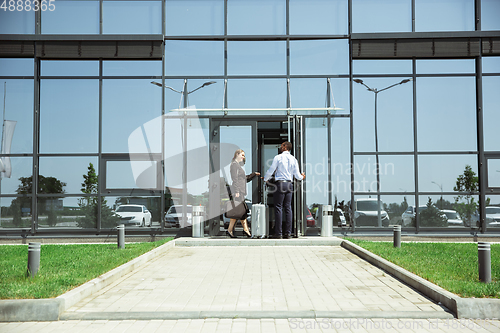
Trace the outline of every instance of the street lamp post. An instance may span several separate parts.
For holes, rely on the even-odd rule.
[[[431,183],[435,184],[440,188],[441,192],[441,196],[440,200],[441,202],[440,207],[441,205],[441,211],[443,208],[443,188],[442,184],[438,184],[437,182],[433,181],[431,181]]]
[[[187,226],[187,162],[187,113],[188,112],[184,111],[184,115],[183,146],[183,172],[182,174],[183,186],[182,207],[183,205],[182,221],[182,225]],[[202,84],[202,85],[191,91],[188,91],[187,86],[187,79],[184,79],[184,83],[182,91],[177,90],[169,86],[164,85],[161,83],[153,81],[150,83],[160,87],[169,89],[175,92],[182,94],[183,100],[183,107],[185,110],[188,106],[188,95],[200,89],[210,85],[216,83],[215,81],[209,81]]]
[[[372,92],[375,94],[374,105],[374,116],[375,122],[374,126],[375,132],[375,142],[376,164],[376,174],[377,188],[378,210],[378,227],[382,227],[381,216],[381,210],[380,203],[381,205],[380,192],[380,170],[378,148],[378,140],[377,107],[377,101],[378,93],[389,89],[396,86],[412,81],[411,77],[410,79],[405,79],[400,82],[394,84],[379,90],[376,88],[372,88],[368,86],[360,79],[353,79],[354,82],[361,84],[367,88],[367,90]]]

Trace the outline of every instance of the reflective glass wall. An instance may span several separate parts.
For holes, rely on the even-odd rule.
[[[260,121],[272,116],[283,122],[290,113],[305,117],[304,141],[305,203],[313,218],[319,205],[336,204],[346,217],[345,227],[386,229],[396,223],[415,231],[427,228],[476,227],[479,217],[479,175],[483,173],[486,207],[500,207],[500,148],[497,128],[499,107],[500,65],[499,56],[425,58],[359,59],[352,48],[354,38],[364,33],[377,40],[386,33],[425,33],[459,37],[482,32],[498,38],[498,2],[491,0],[430,1],[424,0],[384,1],[350,0],[164,0],[139,1],[89,0],[58,0],[38,9],[10,5],[0,10],[0,32],[6,40],[55,39],[61,45],[76,40],[105,42],[95,55],[84,60],[78,45],[72,46],[78,55],[60,59],[45,57],[40,43],[35,54],[0,58],[0,78],[3,113],[0,190],[1,228],[47,230],[55,228],[108,229],[116,226],[118,206],[139,206],[147,208],[128,220],[133,227],[144,226],[163,229],[176,226],[165,222],[170,208],[186,194],[188,205],[206,205],[208,176],[193,178],[183,194],[182,177],[192,178],[176,163],[166,168],[162,162],[168,156],[175,160],[184,148],[197,149],[210,143],[210,121],[230,115]],[[125,40],[161,40],[161,59],[148,60],[122,52],[116,45]],[[198,110],[186,124],[175,112],[187,107]],[[458,182],[465,176],[472,177],[477,187],[465,189]],[[488,227],[497,228],[493,215],[486,212]],[[206,150],[199,165],[210,164]],[[486,168],[482,169],[478,162],[484,152]],[[237,143],[247,150],[253,145],[246,142]],[[252,140],[247,128],[243,137]],[[310,222],[311,231],[320,224]],[[228,131],[223,140],[232,141]],[[130,160],[139,161],[135,169]]]

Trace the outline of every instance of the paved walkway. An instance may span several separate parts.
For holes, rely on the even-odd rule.
[[[199,247],[175,247],[90,297],[84,299],[66,311],[58,322],[0,323],[0,332],[84,332],[274,332],[362,332],[366,331],[403,332],[500,332],[500,321],[453,319],[446,309],[339,246],[227,246]]]

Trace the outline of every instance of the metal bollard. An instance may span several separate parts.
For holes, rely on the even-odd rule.
[[[479,276],[479,280],[486,283],[491,283],[491,252],[490,243],[486,242],[478,242],[478,262]]]
[[[204,217],[205,207],[203,206],[193,206],[192,209],[192,237],[195,238],[203,238],[204,236]]]
[[[118,242],[118,248],[120,249],[124,249],[125,247],[125,225],[123,224],[121,224],[117,226],[118,234],[117,240]]]
[[[28,248],[28,259],[27,276],[30,277],[34,277],[37,273],[39,269],[40,265],[40,257],[41,243],[35,242],[30,242]]]
[[[332,237],[333,235],[333,213],[334,213],[332,205],[324,205],[322,206],[321,219],[321,236],[324,237]]]
[[[395,225],[394,227],[394,231],[393,246],[396,248],[400,248],[401,246],[401,225]]]

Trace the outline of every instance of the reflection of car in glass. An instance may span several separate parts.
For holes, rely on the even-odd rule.
[[[183,205],[172,205],[168,210],[165,215],[165,226],[168,227],[184,227],[191,226],[192,224],[192,205],[187,205],[186,217],[187,217],[186,225],[182,225],[183,209],[182,210]]]
[[[494,206],[487,206],[486,208],[485,206],[486,214],[486,222],[488,227],[500,227],[500,207]]]
[[[378,226],[378,211],[380,206],[381,216],[381,222],[383,227],[388,227],[390,218],[386,211],[383,208],[382,202],[378,202],[377,198],[360,198],[355,200],[355,209],[354,216],[357,226]]]
[[[314,227],[316,225],[316,221],[311,212],[308,208],[306,208],[307,210],[306,219],[307,227]]]
[[[407,210],[402,214],[402,226],[415,226],[416,206],[408,206]],[[421,211],[427,208],[427,207],[428,206],[424,205],[423,206],[419,206],[419,211]]]
[[[337,208],[338,216],[337,222],[339,227],[343,227],[347,225],[345,216],[343,212],[340,208]]]
[[[116,210],[115,213],[120,216],[121,220],[120,220],[119,224],[134,225],[142,227],[147,226],[152,227],[152,215],[146,207],[142,205],[119,205]]]
[[[449,226],[464,226],[463,220],[462,219],[458,213],[454,210],[441,210],[441,212],[445,214],[447,219],[448,225]]]

